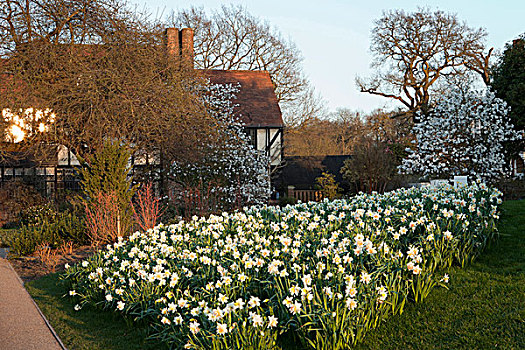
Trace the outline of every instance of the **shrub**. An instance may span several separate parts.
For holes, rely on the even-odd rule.
[[[131,203],[136,187],[132,185],[129,174],[130,170],[130,165],[129,161],[131,154],[128,149],[115,143],[106,142],[103,148],[85,159],[82,159],[82,166],[80,169],[82,195],[81,199],[86,210],[86,218],[89,215],[101,218],[118,213],[119,234],[127,235],[131,229],[133,218]],[[116,212],[105,214],[102,212],[107,204]],[[96,236],[100,238],[102,234],[101,232],[95,233],[91,231],[92,238]],[[115,232],[107,232],[102,235],[106,236],[116,236]]]
[[[331,200],[338,198],[340,194],[341,190],[339,186],[336,182],[333,174],[327,172],[323,172],[321,176],[316,179],[316,181],[322,192],[324,198]]]
[[[353,155],[345,161],[341,171],[343,178],[347,181],[354,184],[357,190],[368,193],[376,191],[381,193],[385,191],[387,186],[394,176],[396,171],[397,162],[397,158],[389,144],[371,139],[366,138],[355,147]]]
[[[82,245],[87,243],[86,229],[83,219],[79,216],[72,212],[67,211],[63,212],[56,212],[51,205],[47,204],[46,205],[29,208],[21,213],[21,228],[19,233],[11,236],[8,243],[11,249],[10,252],[16,256],[21,256],[33,254],[38,246],[45,243],[52,247],[57,248],[65,242],[70,241],[78,245]]]
[[[287,205],[294,205],[296,204],[298,200],[297,199],[293,197],[284,196],[279,198],[279,206],[282,207],[283,207]]]
[[[132,206],[135,222],[141,229],[145,231],[154,227],[158,222],[163,213],[160,207],[160,198],[155,197],[153,187],[151,183],[148,183],[141,188],[137,193],[135,204]]]
[[[35,188],[19,180],[15,180],[3,184],[0,188],[0,227],[8,223],[16,223],[10,225],[12,227],[17,226],[16,224],[19,215],[21,211],[27,208],[45,203],[46,201]]]
[[[78,213],[74,212],[67,211],[65,212],[58,213],[54,224],[56,230],[62,239],[62,241],[70,241],[77,245],[83,245],[89,242],[86,230],[86,227],[84,219]]]
[[[55,231],[53,226],[47,225],[40,226],[22,226],[17,235],[13,235],[8,244],[10,248],[10,255],[17,256],[25,256],[33,254],[39,245],[40,245],[44,242],[54,246],[58,246],[62,243],[62,239]]]
[[[49,269],[54,273],[60,259],[59,254],[59,249],[52,249],[47,242],[43,242],[38,245],[34,254],[38,257],[44,268]]]
[[[19,223],[22,225],[31,226],[42,225],[49,222],[53,222],[57,215],[57,213],[51,204],[47,202],[47,204],[32,206],[26,209],[22,210],[19,214]]]
[[[122,222],[121,220],[119,200],[117,194],[113,191],[108,192],[99,192],[95,198],[95,202],[90,205],[86,204],[86,224],[88,237],[92,246],[97,247],[100,245],[116,241],[118,237],[122,237],[124,233],[128,232],[130,223]]]

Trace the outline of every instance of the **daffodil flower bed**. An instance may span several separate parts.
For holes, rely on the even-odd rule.
[[[76,308],[91,304],[125,314],[150,325],[152,337],[175,348],[224,349],[266,349],[279,348],[279,336],[285,331],[294,332],[305,347],[319,349],[348,349],[364,337],[365,333],[390,315],[402,312],[406,301],[421,301],[435,285],[448,282],[448,276],[443,272],[454,263],[464,265],[474,258],[495,234],[501,193],[480,183],[457,189],[447,186],[417,189],[403,189],[384,194],[359,195],[350,199],[299,204],[285,207],[252,207],[239,212],[199,217],[168,226],[160,225],[146,232],[137,232],[100,252],[90,259],[67,269],[63,276],[70,286],[70,294],[77,302]]]

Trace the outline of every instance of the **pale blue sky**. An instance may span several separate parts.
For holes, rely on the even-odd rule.
[[[483,27],[488,31],[487,44],[498,50],[502,49],[505,43],[512,40],[525,31],[525,0],[433,0],[410,1],[406,0],[378,0],[360,1],[338,0],[310,1],[290,0],[238,1],[202,0],[190,1],[172,0],[129,0],[133,3],[144,6],[154,13],[167,15],[172,11],[187,8],[191,6],[203,6],[207,9],[217,9],[223,4],[241,4],[247,8],[250,13],[267,21],[278,28],[284,36],[294,41],[304,56],[304,69],[314,87],[323,97],[331,110],[341,107],[346,107],[354,110],[369,111],[376,108],[396,106],[382,98],[360,93],[354,83],[356,75],[367,76],[370,72],[369,66],[371,61],[369,50],[369,39],[373,21],[381,16],[383,10],[398,9],[413,10],[420,6],[457,13],[459,18],[472,27]]]

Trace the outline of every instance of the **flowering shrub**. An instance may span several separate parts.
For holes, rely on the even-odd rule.
[[[234,113],[235,104],[232,102],[239,88],[228,84],[211,84],[206,86],[203,101],[216,124],[216,143],[195,146],[206,156],[199,159],[192,159],[188,162],[174,162],[170,168],[169,177],[175,184],[179,185],[176,192],[182,197],[199,197],[200,204],[207,203],[211,212],[239,208],[245,205],[252,205],[266,203],[269,197],[270,184],[269,173],[269,159],[265,154],[255,149],[244,129],[245,125],[239,116]],[[195,196],[195,191],[200,193]]]
[[[483,92],[475,91],[463,91],[456,89],[442,99],[424,120],[415,126],[414,130],[417,140],[417,150],[409,154],[400,167],[401,171],[405,173],[420,173],[426,176],[435,176],[468,175],[486,180],[493,180],[506,175],[506,164],[503,146],[505,141],[519,140],[521,136],[512,128],[507,116],[509,109],[506,103],[489,90]]]
[[[454,262],[462,265],[471,260],[495,234],[501,193],[480,183],[457,189],[446,186],[436,188],[404,189],[384,194],[359,195],[351,199],[298,204],[284,207],[252,207],[236,213],[198,217],[167,226],[159,225],[146,232],[136,232],[126,240],[121,239],[90,259],[67,269],[64,275],[70,286],[69,294],[78,301],[76,309],[91,303],[150,323],[153,337],[175,348],[224,349],[270,349],[279,347],[279,335],[288,330],[295,332],[306,347],[318,349],[347,349],[364,337],[366,332],[391,314],[402,313],[406,300],[421,301],[436,284],[447,282],[449,277],[436,270],[449,267]]]

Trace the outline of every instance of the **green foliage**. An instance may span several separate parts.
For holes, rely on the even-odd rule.
[[[525,305],[522,300],[525,293],[525,261],[522,254],[525,249],[525,201],[504,202],[500,228],[501,235],[496,243],[489,246],[474,264],[464,269],[457,267],[450,272],[449,290],[442,288],[435,289],[423,303],[407,303],[403,313],[398,313],[366,336],[363,343],[356,345],[357,349],[478,349],[500,348],[517,349],[525,348]],[[143,343],[146,335],[142,326],[135,323],[133,328],[127,326],[120,315],[85,306],[81,312],[73,311],[71,301],[63,297],[69,290],[60,283],[57,273],[26,284],[28,290],[67,347],[73,349],[161,349],[163,345],[156,343]],[[283,335],[281,345],[284,350],[301,349],[296,332],[290,332]]]
[[[505,49],[500,60],[494,69],[493,73],[492,86],[496,93],[496,96],[506,101],[511,107],[510,117],[514,125],[521,130],[525,129],[525,33],[512,42],[505,45]]]
[[[525,130],[525,33],[512,42],[505,45],[505,49],[498,64],[494,67],[491,85],[495,92],[496,96],[508,103],[511,108],[509,115],[511,122],[517,130]],[[506,151],[513,157],[525,147],[525,140],[516,140],[518,141],[507,142],[505,146]]]
[[[324,198],[331,200],[338,198],[340,194],[341,190],[338,184],[335,180],[335,176],[332,174],[327,172],[323,172],[321,177],[316,178],[317,184],[320,188],[323,194]]]
[[[0,247],[8,247],[9,243],[12,239],[11,237],[18,234],[18,230],[16,229],[0,229]]]
[[[54,228],[61,238],[65,241],[71,241],[76,244],[83,245],[88,243],[85,224],[83,218],[79,215],[74,212],[60,212],[57,216],[53,224]]]
[[[32,207],[22,212],[20,216],[22,225],[18,234],[14,234],[9,237],[7,243],[11,248],[10,253],[16,256],[23,256],[32,254],[38,245],[45,242],[56,248],[65,242],[70,241],[78,245],[82,245],[87,243],[87,239],[85,225],[82,217],[74,212],[67,211],[63,212],[56,212],[50,204]]]
[[[116,143],[106,142],[102,148],[97,152],[81,160],[82,166],[79,171],[81,178],[82,200],[86,206],[92,208],[98,204],[98,198],[100,194],[105,194],[114,193],[117,198],[119,208],[120,220],[120,224],[123,232],[129,232],[132,224],[132,219],[133,215],[131,205],[132,198],[136,190],[136,186],[133,186],[129,174],[131,167],[129,161],[131,154],[127,148]]]
[[[54,221],[57,214],[53,207],[50,203],[45,204],[33,206],[23,210],[19,214],[19,221],[21,225],[30,226],[39,226],[45,224],[45,223]]]
[[[17,235],[11,237],[9,244],[10,248],[10,255],[17,256],[25,256],[33,254],[35,251],[37,246],[44,242],[48,243],[52,246],[57,247],[63,242],[62,238],[54,231],[54,227],[51,225],[45,225],[43,226],[22,226]]]
[[[80,307],[92,305],[138,317],[152,327],[152,336],[176,348],[182,348],[186,342],[201,349],[235,349],[268,348],[283,331],[294,330],[303,344],[310,348],[331,350],[351,348],[387,317],[402,312],[406,301],[420,302],[425,299],[434,286],[441,283],[442,271],[455,262],[462,265],[471,261],[497,233],[494,224],[498,217],[499,191],[487,188],[484,184],[475,183],[460,189],[449,187],[403,189],[383,195],[376,194],[356,196],[351,199],[302,204],[287,208],[253,207],[243,212],[193,219],[169,226],[160,225],[148,233],[138,232],[87,260],[66,270],[63,277],[69,281],[71,293]],[[264,240],[264,249],[248,258],[245,253]],[[154,281],[144,279],[148,270],[158,274]],[[227,243],[238,239],[235,247],[229,250]],[[198,253],[191,253],[196,247],[205,247]],[[141,265],[134,264],[135,258],[145,262]],[[250,327],[259,328],[258,334]],[[211,312],[201,312],[205,307]]]
[[[283,207],[287,205],[294,205],[297,203],[297,199],[292,197],[284,196],[279,198],[279,206]]]
[[[503,202],[503,213],[499,227],[501,235],[495,243],[490,245],[480,257],[471,265],[465,268],[454,267],[450,273],[449,290],[439,288],[434,290],[424,302],[419,304],[407,304],[404,314],[395,316],[390,320],[368,334],[363,343],[358,345],[357,349],[474,349],[489,349],[494,348],[525,349],[525,305],[522,300],[525,293],[525,260],[523,254],[525,250],[525,200]]]

